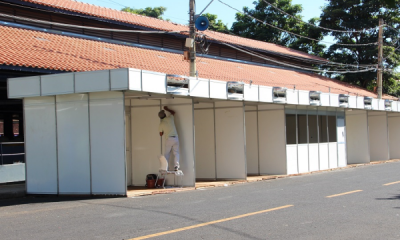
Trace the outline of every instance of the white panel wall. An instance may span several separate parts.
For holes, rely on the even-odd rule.
[[[214,123],[214,109],[203,109],[194,111],[195,123],[195,132],[196,172],[196,178],[201,179],[216,179],[216,174],[215,167],[216,169],[215,152],[215,146]],[[210,105],[213,107],[213,104]]]
[[[246,120],[245,118],[246,130],[246,149],[247,169],[247,174],[259,174],[258,153],[258,137],[257,116],[257,112],[252,109],[250,109],[251,112],[247,111],[245,114]],[[255,110],[257,109],[255,106]]]
[[[319,169],[319,144],[309,144],[309,170],[312,171],[318,171]]]
[[[162,93],[166,94],[166,74],[142,70],[142,91],[147,92]]]
[[[12,78],[8,79],[7,91],[8,93],[8,98],[28,97],[39,96],[41,95],[40,88],[40,76],[36,76],[32,77]]]
[[[299,173],[302,173],[309,172],[309,152],[308,145],[306,144],[299,144],[298,147],[298,163]]]
[[[272,87],[264,86],[259,86],[259,101],[262,102],[273,102],[273,95],[272,91],[273,89]]]
[[[101,71],[79,72],[75,73],[75,93],[95,92],[104,91],[109,91],[110,89],[110,71],[108,70],[99,70]]]
[[[210,80],[210,98],[221,99],[227,99],[227,88],[226,86],[227,82],[212,80]]]
[[[286,91],[287,97],[287,103],[290,104],[298,104],[299,95],[299,91],[297,90],[289,89]]]
[[[364,97],[357,97],[357,108],[362,109],[364,109],[365,108],[364,103]]]
[[[74,73],[65,73],[63,74],[53,74],[42,76],[41,77],[41,90],[42,96],[52,95],[59,94],[69,94],[74,93]]]
[[[392,112],[393,111],[397,112],[398,110],[398,102],[397,101],[393,101],[391,104],[392,108]]]
[[[330,106],[334,107],[338,107],[339,105],[339,95],[337,94],[332,94],[331,92],[330,97]]]
[[[329,168],[333,169],[338,167],[338,153],[337,144],[336,142],[333,142],[329,143]]]
[[[328,93],[321,93],[320,96],[320,100],[321,106],[330,106],[330,94]]]
[[[309,105],[310,100],[309,97],[309,91],[307,91],[299,90],[299,104],[304,105]]]
[[[144,186],[146,183],[146,175],[152,173],[158,173],[160,165],[158,156],[162,154],[162,145],[161,138],[158,131],[160,120],[157,115],[161,108],[160,104],[161,104],[160,100],[135,100],[131,100],[131,120],[132,162],[132,185],[137,186]],[[173,109],[172,105],[170,109]]]
[[[368,133],[368,124],[367,111],[361,110],[346,111],[346,129],[347,139],[346,137],[347,144],[348,164],[366,163],[370,162],[369,146]]]
[[[179,138],[180,150],[180,170],[182,170],[184,174],[182,181],[183,186],[195,186],[195,165],[194,138],[194,127],[193,108],[192,99],[175,98],[177,99],[162,99],[162,106],[168,106],[176,112],[175,116],[175,124],[178,134]],[[171,168],[175,165],[171,153],[171,158],[169,162]],[[167,184],[172,183],[167,178]],[[174,180],[172,175],[170,175],[171,179],[172,181]],[[164,147],[164,143],[162,146]]]
[[[56,120],[55,97],[36,97],[24,99],[25,140],[26,166],[26,185],[28,194],[58,194],[57,177],[57,159]]]
[[[368,112],[369,137],[369,141],[371,161],[384,160],[389,160],[388,137],[387,121],[386,112]]]
[[[349,96],[348,100],[349,106],[349,108],[356,108],[357,106],[357,97],[355,96]]]
[[[259,105],[259,111],[258,115],[259,133],[259,150],[260,172],[262,174],[287,174],[288,169],[290,169],[286,162],[286,147],[285,124],[285,115],[284,111],[283,106],[275,105]],[[292,160],[289,161],[291,164]]]
[[[140,91],[141,89],[141,70],[137,69],[125,68],[121,69],[114,69],[110,70],[111,86],[111,90],[124,90],[128,89],[131,90]]]
[[[346,145],[346,131],[345,118],[343,113],[343,116],[337,116],[337,128],[338,152],[338,167],[343,167],[347,166],[347,162]]]
[[[378,99],[378,109],[384,111],[385,109],[385,100],[383,99]]]
[[[70,95],[61,95],[56,97],[57,121],[58,166],[59,186],[59,194],[91,194],[90,181],[90,155],[89,132],[89,119],[88,96],[87,94],[72,94]]]
[[[209,79],[205,79],[197,78],[199,79],[194,78],[190,78],[189,83],[189,90],[190,96],[201,97],[205,98],[209,98],[210,91],[209,88]]]
[[[329,169],[329,144],[327,143],[320,143],[319,146],[319,164],[320,170],[324,170]]]
[[[246,164],[244,121],[244,107],[237,107],[233,108],[229,106],[233,104],[243,104],[236,102],[216,102],[215,116],[216,142],[217,178],[222,179],[244,179],[247,177]],[[230,108],[222,108],[224,107],[228,107]]]
[[[388,125],[389,139],[390,159],[400,159],[400,114],[398,113],[389,113],[388,116]]]
[[[372,99],[372,101],[371,106],[373,110],[378,110],[379,108],[379,104],[377,103],[379,103],[378,99],[374,99],[376,98]]]
[[[90,122],[91,167],[92,179],[92,194],[126,194],[125,143],[125,132],[124,95],[120,92],[101,92],[99,93],[89,93],[89,100]]]
[[[260,86],[256,85],[245,84],[244,87],[244,99],[247,101],[258,101],[259,99],[259,87]]]
[[[298,169],[297,152],[297,145],[286,145],[287,166],[287,174],[296,174],[298,173]]]

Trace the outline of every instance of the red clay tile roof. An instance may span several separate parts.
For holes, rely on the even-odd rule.
[[[86,71],[121,68],[134,68],[171,74],[188,75],[189,69],[189,63],[183,60],[183,55],[179,54],[107,43],[64,36],[29,30],[0,26],[0,64],[15,66],[23,66],[27,67],[69,71]],[[197,68],[199,72],[199,77],[218,80],[231,81],[242,81],[248,83],[251,79],[254,84],[269,86],[282,86],[290,88],[296,85],[296,89],[329,92],[329,87],[332,93],[343,93],[355,95],[376,97],[376,94],[361,88],[335,80],[316,75],[275,68],[204,58],[197,58]]]
[[[22,0],[24,1],[37,4],[75,12],[83,14],[130,24],[166,31],[189,31],[188,26],[182,25],[158,19],[129,13],[80,2],[72,0]],[[226,42],[263,50],[279,53],[279,54],[290,55],[298,57],[311,59],[315,60],[326,61],[325,59],[285,47],[270,43],[245,38],[211,31],[208,30],[203,32],[221,42]]]

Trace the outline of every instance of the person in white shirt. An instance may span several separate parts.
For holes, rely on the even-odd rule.
[[[168,162],[169,161],[171,150],[174,154],[175,158],[175,163],[174,161],[175,167],[175,171],[178,171],[180,166],[179,163],[179,140],[175,125],[174,120],[175,111],[172,110],[165,106],[164,109],[159,112],[158,115],[161,120],[160,124],[159,125],[159,130],[160,136],[165,136],[165,148],[164,155]],[[164,110],[168,111],[171,115],[167,117],[167,116]]]

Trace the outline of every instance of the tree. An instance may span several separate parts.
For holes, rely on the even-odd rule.
[[[378,39],[378,32],[379,18],[383,18],[385,23],[398,29],[400,22],[399,0],[395,0],[396,8],[389,8],[383,0],[370,0],[366,1],[354,0],[330,0],[329,4],[324,8],[321,17],[320,26],[332,29],[350,31],[352,33],[336,32],[325,32],[324,35],[332,35],[337,42],[329,47],[324,56],[331,61],[349,64],[365,65],[372,64],[377,64],[377,45],[359,46],[341,46],[336,44],[358,44],[375,43]],[[384,66],[385,70],[383,76],[383,92],[390,94],[397,95],[400,93],[398,83],[397,85],[398,75],[392,71],[400,65],[400,55],[393,50],[399,46],[398,37],[398,31],[385,26],[383,35],[384,45]],[[364,87],[372,91],[376,84],[377,74],[375,70],[370,72],[329,75],[346,82]],[[366,29],[361,32],[354,32],[361,29]],[[329,68],[334,71],[337,68]]]
[[[321,31],[317,28],[304,23],[294,18],[280,12],[277,9],[270,6],[262,0],[258,0],[253,3],[255,5],[254,10],[244,6],[243,11],[246,14],[238,13],[236,15],[236,22],[232,23],[231,31],[239,35],[244,37],[277,44],[289,47],[312,54],[321,55],[324,45],[302,38],[296,36],[266,25],[248,16],[248,15],[287,31],[317,39],[322,39]],[[289,14],[298,18],[301,18],[302,6],[298,4],[292,4],[292,0],[268,0],[269,3],[273,4],[278,8]],[[319,20],[316,18],[310,20],[310,23],[315,23]]]
[[[147,7],[144,9],[137,9],[128,7],[124,7],[124,8],[120,10],[123,11],[146,16],[161,19],[163,19],[162,16],[167,9],[168,8],[164,7],[160,6],[161,7],[157,7],[151,8],[152,7]]]
[[[217,21],[218,16],[215,14],[206,13],[201,15],[204,16],[208,18],[210,24],[208,29],[214,31],[226,33],[230,33],[229,32],[227,25],[223,23],[219,18]]]

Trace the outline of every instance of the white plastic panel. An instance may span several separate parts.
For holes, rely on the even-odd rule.
[[[112,90],[127,90],[129,85],[129,75],[130,75],[128,67],[123,69],[114,69],[110,70],[111,91]],[[139,79],[138,78],[140,84],[140,77]]]
[[[167,105],[176,112],[175,117],[175,124],[178,134],[179,138],[180,152],[180,169],[184,174],[182,181],[183,186],[194,187],[195,185],[195,163],[194,156],[195,158],[194,145],[194,126],[193,109],[192,100],[190,99],[176,98],[178,99],[162,99],[163,106]],[[174,165],[174,161],[171,154],[169,164],[172,169]],[[171,174],[167,180],[167,184],[170,184],[170,179],[174,182],[174,178]],[[161,146],[164,147],[164,144]]]
[[[385,109],[385,100],[383,99],[378,99],[378,109],[384,111]]]
[[[299,90],[299,104],[302,105],[309,105],[310,100],[309,97],[309,91],[307,91]]]
[[[130,68],[129,71],[129,90],[140,91],[142,90],[142,71],[138,69],[134,69]]]
[[[257,117],[257,112],[246,112],[245,114],[246,120],[245,118],[246,130],[246,148],[247,170],[247,174],[258,174],[259,172],[258,159],[258,138]]]
[[[71,95],[62,95],[56,97],[57,120],[58,171],[59,177],[59,194],[90,194],[90,155],[89,132],[89,119],[88,98],[88,94],[75,94]]]
[[[348,98],[349,108],[357,108],[357,97],[355,96],[349,96]]]
[[[209,79],[205,79],[197,78],[199,79],[193,78],[189,78],[189,92],[190,96],[198,97],[209,98],[210,90],[209,91],[209,86],[210,84]]]
[[[347,166],[346,144],[346,131],[345,120],[344,116],[338,116],[337,119],[337,130],[338,150],[338,167],[343,167]]]
[[[347,137],[346,135],[348,160],[347,160],[349,164],[368,163],[370,162],[369,146],[368,135],[368,126],[367,111],[362,110],[346,111],[346,129]]]
[[[215,146],[214,123],[214,109],[203,109],[194,111],[195,123],[195,132],[196,166],[196,178],[201,179],[215,179],[216,177],[215,166],[216,168],[215,157]]]
[[[41,76],[41,92],[42,96],[52,95],[65,94],[70,94],[74,93],[74,73],[66,73],[62,74],[53,74]]]
[[[400,102],[398,101],[396,101],[397,105],[398,105],[397,110],[397,112],[400,112]]]
[[[330,106],[335,107],[339,107],[339,95],[337,94],[332,94],[331,92],[330,97]]]
[[[115,194],[126,195],[126,185],[125,150],[124,97],[122,92],[102,92],[100,93],[89,93],[90,129],[91,161],[91,166],[92,194]]]
[[[286,95],[287,103],[290,104],[298,104],[298,97],[299,99],[298,94],[299,94],[298,90],[289,89],[286,91]]]
[[[150,173],[157,173],[160,165],[158,156],[162,154],[162,139],[159,134],[158,129],[160,121],[156,114],[161,110],[160,104],[160,100],[135,100],[131,100],[132,105],[131,112],[131,120],[132,164],[132,185],[137,186],[144,186],[146,183],[146,175]]]
[[[226,85],[227,83],[222,81],[210,80],[210,98],[223,99],[227,99],[227,89]]]
[[[110,71],[108,70],[102,70],[98,71],[80,72],[75,73],[75,93],[96,92],[105,91],[109,91],[110,89]]]
[[[385,160],[389,159],[388,139],[388,135],[387,122],[386,112],[368,112],[369,137],[369,141],[371,161]]]
[[[8,98],[15,98],[28,97],[39,96],[41,95],[40,88],[40,76],[36,76],[32,77],[10,78],[8,80]]]
[[[216,146],[217,179],[244,179],[247,177],[246,166],[245,140],[244,127],[244,110],[242,106],[237,108],[224,108],[215,110]]]
[[[273,102],[273,87],[265,86],[259,86],[259,101],[262,102]]]
[[[287,166],[287,174],[296,174],[298,173],[298,169],[297,152],[297,145],[286,145]]]
[[[58,194],[57,177],[57,163],[56,126],[55,97],[37,97],[24,99],[25,140],[26,166],[26,171],[27,177],[26,181],[27,191],[28,194]]]
[[[337,142],[330,142],[329,145],[329,168],[332,169],[337,168],[338,166],[338,157],[337,155],[338,151],[337,146]]]
[[[298,147],[298,163],[299,173],[304,173],[309,172],[309,156],[308,145],[306,144],[299,144]]]
[[[310,172],[312,171],[316,171],[320,170],[319,167],[319,144],[309,144],[309,168]]]
[[[379,106],[378,101],[379,103],[378,99],[373,98],[372,100],[372,104],[371,105],[373,110],[378,110],[379,108]]]
[[[330,94],[328,93],[321,93],[320,96],[320,100],[321,106],[330,106]]]
[[[259,86],[257,85],[253,85],[245,84],[244,87],[244,99],[247,101],[259,101]]]
[[[357,101],[356,99],[357,103],[357,108],[360,109],[364,109],[365,108],[364,103],[364,97],[357,97]]]
[[[389,139],[390,159],[400,159],[400,149],[399,145],[400,141],[400,114],[398,113],[391,113],[388,117],[388,123]]]
[[[161,93],[165,94],[166,92],[166,74],[142,70],[142,91],[147,92]]]
[[[283,106],[272,104],[266,105],[259,105],[259,111],[258,115],[259,133],[259,150],[260,172],[262,174],[287,174],[287,170],[288,168],[285,153],[286,155],[286,147],[285,124],[285,115],[284,111]],[[261,109],[267,109],[271,107],[271,110],[262,111]],[[278,108],[277,110],[273,110],[273,108]]]
[[[328,143],[320,143],[319,146],[319,164],[320,170],[324,170],[329,169],[329,148]]]

